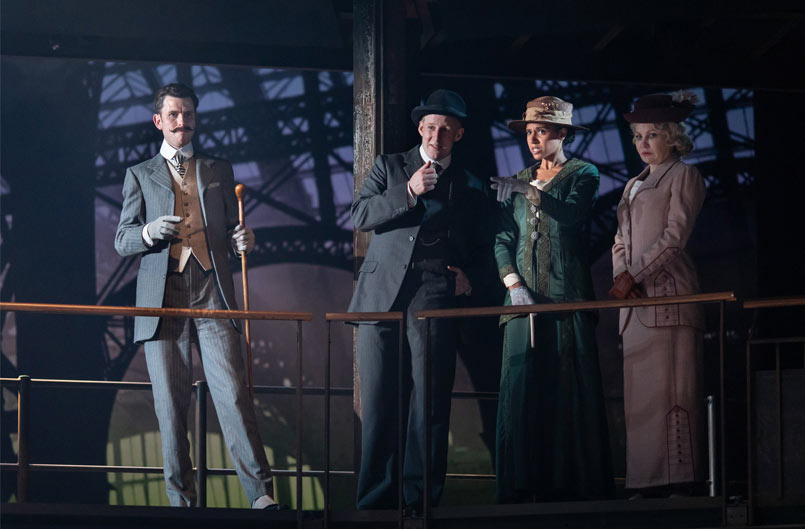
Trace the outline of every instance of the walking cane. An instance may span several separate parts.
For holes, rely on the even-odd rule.
[[[253,381],[252,356],[250,334],[250,321],[247,317],[244,321],[245,336],[247,357],[247,382],[249,390],[250,398],[254,400]],[[248,275],[247,277],[247,259],[246,252],[242,250],[241,255],[243,294],[244,311],[249,311]],[[243,201],[245,194],[245,187],[242,183],[235,186],[235,193],[238,199],[239,221],[242,228],[245,228]]]

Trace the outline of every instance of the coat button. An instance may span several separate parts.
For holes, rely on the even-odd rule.
[[[409,241],[414,241],[414,237],[413,236],[409,236]]]

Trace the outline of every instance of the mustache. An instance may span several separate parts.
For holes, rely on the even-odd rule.
[[[176,128],[171,130],[171,132],[175,132],[174,133],[178,131],[191,132],[194,130],[192,127],[182,126],[183,127],[178,127]]]

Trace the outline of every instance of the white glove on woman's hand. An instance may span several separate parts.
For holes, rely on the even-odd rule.
[[[491,177],[490,180],[492,181],[491,188],[497,190],[497,199],[500,203],[508,200],[514,192],[525,194],[530,201],[539,203],[539,192],[537,188],[525,182],[512,177]]]
[[[512,306],[526,305],[530,305],[535,304],[535,302],[526,286],[521,285],[509,291]]]

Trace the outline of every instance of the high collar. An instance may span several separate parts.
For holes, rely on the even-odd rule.
[[[164,138],[160,149],[160,153],[165,160],[170,160],[176,155],[177,151],[183,155],[185,159],[189,159],[193,157],[194,153],[194,150],[192,142],[178,150],[170,146]]]
[[[675,164],[680,161],[679,157],[673,155],[666,157],[666,160],[656,166],[652,172],[650,166],[646,167],[652,174],[655,173],[662,175]]]
[[[426,154],[424,149],[420,143],[419,152],[420,156],[424,162],[438,163],[441,167],[443,171],[447,169],[450,165],[452,160],[452,153],[448,155],[440,160],[435,160],[431,158]]]

